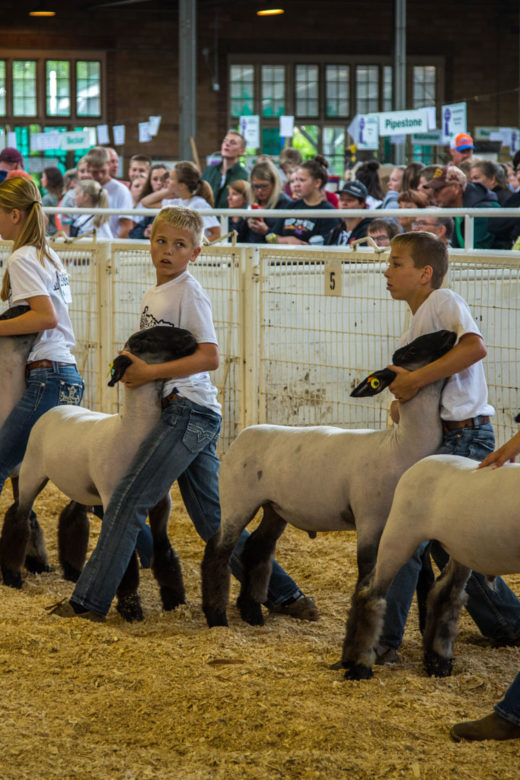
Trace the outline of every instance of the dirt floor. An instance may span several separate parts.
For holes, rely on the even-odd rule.
[[[188,604],[172,613],[162,613],[151,572],[143,570],[141,592],[147,619],[141,624],[125,624],[113,608],[105,625],[47,616],[44,607],[70,594],[73,586],[62,579],[57,565],[56,520],[66,499],[49,486],[35,507],[45,530],[50,560],[56,571],[41,576],[27,575],[21,592],[1,586],[0,676],[2,693],[0,703],[0,780],[67,778],[139,780],[147,778],[219,780],[281,778],[472,778],[519,778],[518,743],[454,744],[447,735],[450,723],[487,714],[520,668],[520,648],[492,649],[479,645],[479,635],[468,617],[464,615],[457,644],[454,674],[450,679],[430,679],[424,675],[415,612],[411,614],[399,666],[378,668],[372,681],[352,683],[328,667],[339,658],[348,601],[355,581],[355,537],[353,533],[321,535],[314,540],[290,528],[279,543],[278,558],[320,608],[321,620],[315,624],[269,615],[264,628],[252,628],[241,622],[234,606],[230,608],[230,628],[207,629],[201,610],[199,566],[203,548],[175,494],[170,536],[182,560]],[[92,542],[96,540],[100,522],[92,516]],[[0,502],[2,516],[10,498],[7,489]],[[520,592],[519,577],[508,580]]]

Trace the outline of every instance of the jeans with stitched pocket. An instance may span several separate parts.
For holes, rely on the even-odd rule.
[[[148,511],[170,488],[177,479],[185,506],[199,536],[206,542],[216,533],[220,525],[220,508],[218,486],[219,462],[216,449],[221,423],[221,416],[181,396],[163,410],[159,421],[141,445],[128,471],[118,484],[106,509],[98,542],[77,582],[71,599],[73,603],[100,614],[107,613],[135,548],[138,535],[145,523]],[[268,603],[276,606],[299,593],[298,585],[273,561],[273,570],[269,584]],[[243,531],[232,555],[231,570],[240,580],[241,568],[239,557],[249,534]]]
[[[6,480],[12,471],[23,459],[32,427],[45,412],[58,405],[80,405],[84,391],[84,383],[75,365],[61,366],[54,362],[53,367],[42,367],[27,372],[26,388],[22,397],[9,414],[0,431],[0,493]]]

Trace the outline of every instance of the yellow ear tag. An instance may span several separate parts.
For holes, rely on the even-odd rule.
[[[370,385],[374,390],[379,388],[381,383],[379,379],[376,377],[370,377],[368,381]]]
[[[114,371],[114,364],[112,363],[109,364],[109,369],[107,373],[107,377],[109,377],[113,375]]]

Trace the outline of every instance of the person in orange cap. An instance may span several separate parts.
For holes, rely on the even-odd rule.
[[[450,144],[450,153],[452,160],[452,164],[459,167],[461,162],[467,159],[471,159],[475,148],[471,135],[464,133],[458,133],[452,140]]]

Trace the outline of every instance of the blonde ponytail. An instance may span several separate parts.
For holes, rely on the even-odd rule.
[[[46,257],[54,264],[56,264],[49,250],[46,239],[46,228],[40,193],[33,181],[23,177],[14,177],[4,181],[0,186],[0,208],[9,213],[15,209],[19,210],[26,215],[20,232],[13,244],[13,252],[24,246],[34,246],[37,251],[38,260],[43,266]],[[9,290],[9,275],[7,269],[4,274],[0,296],[3,301],[8,300]]]

